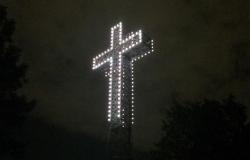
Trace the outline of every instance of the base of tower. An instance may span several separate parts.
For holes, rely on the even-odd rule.
[[[109,156],[111,160],[132,160],[132,156],[131,152],[132,148],[131,137],[131,130],[132,129],[119,126],[120,127],[111,127],[110,130],[109,140],[108,144],[108,148],[110,156]]]

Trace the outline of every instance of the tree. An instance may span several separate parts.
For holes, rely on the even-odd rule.
[[[166,110],[166,113],[163,121],[162,130],[162,137],[157,145],[157,159],[178,160],[223,160],[221,159],[231,160],[250,159],[249,153],[250,143],[249,144],[250,134],[249,123],[245,123],[247,119],[245,109],[246,107],[236,102],[232,96],[229,97],[221,102],[213,100],[204,100],[203,102],[187,103],[182,104],[177,102],[175,102],[173,106]]]
[[[21,133],[22,126],[28,113],[30,112],[34,105],[34,102],[28,102],[25,96],[18,94],[18,90],[22,88],[23,84],[25,83],[25,79],[26,65],[20,61],[20,49],[13,44],[12,35],[15,29],[15,24],[13,20],[7,17],[6,7],[0,5],[0,159],[21,159],[22,155],[24,152],[25,141]]]

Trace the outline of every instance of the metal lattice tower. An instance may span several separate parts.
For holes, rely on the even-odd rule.
[[[147,55],[153,52],[153,41],[148,37],[140,30],[134,33],[133,32],[129,34],[124,39],[122,36],[122,23],[120,23],[111,28],[111,37],[110,48],[98,55],[93,59],[93,69],[102,68],[105,72],[105,76],[109,79],[108,114],[108,120],[110,123],[110,147],[112,151],[113,159],[121,159],[125,157],[129,157],[131,146],[131,136],[132,126],[134,123],[134,81],[133,70],[134,62]]]

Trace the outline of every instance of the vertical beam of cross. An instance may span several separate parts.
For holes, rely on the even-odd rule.
[[[153,40],[145,36],[143,37],[142,31],[140,30],[134,33],[132,32],[124,38],[122,36],[122,23],[120,23],[111,28],[111,35],[110,48],[98,55],[93,59],[93,69],[102,68],[107,71],[105,74],[109,78],[108,117],[108,121],[117,126],[130,127],[134,122],[134,88],[133,63],[137,60],[152,52],[153,52]]]

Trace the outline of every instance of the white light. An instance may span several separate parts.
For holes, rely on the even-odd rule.
[[[96,69],[102,66],[107,63],[109,63],[109,72],[105,72],[105,76],[109,78],[108,103],[108,121],[116,121],[116,117],[120,118],[121,110],[123,111],[122,114],[124,116],[123,102],[121,96],[126,95],[124,89],[126,89],[126,86],[131,85],[131,95],[132,119],[133,121],[134,117],[134,90],[133,62],[137,61],[153,51],[153,40],[149,42],[151,42],[151,49],[144,53],[137,53],[136,57],[132,57],[131,64],[131,78],[131,84],[126,84],[126,79],[124,80],[126,72],[123,71],[127,68],[123,68],[122,63],[124,56],[121,54],[127,54],[134,46],[138,46],[142,41],[142,29],[134,33],[132,32],[124,38],[122,38],[122,24],[120,21],[118,24],[111,28],[110,37],[110,47],[106,50],[95,57],[93,59],[92,65],[92,69]],[[113,66],[118,67],[113,69]],[[116,116],[112,119],[111,116]],[[134,123],[132,120],[132,125]],[[115,60],[113,63],[113,59]],[[124,123],[124,121],[121,122]]]

